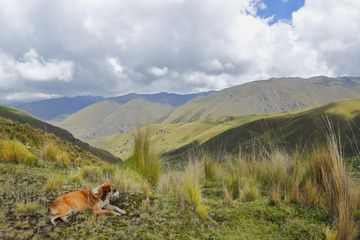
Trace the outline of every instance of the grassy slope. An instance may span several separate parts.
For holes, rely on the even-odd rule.
[[[186,205],[184,210],[179,210],[175,199],[170,195],[153,194],[150,199],[151,208],[147,210],[142,210],[141,203],[145,198],[142,194],[134,192],[123,193],[120,198],[111,200],[112,204],[125,210],[127,214],[122,216],[102,215],[92,218],[91,211],[76,214],[69,218],[71,225],[69,226],[59,220],[54,228],[49,220],[46,207],[58,196],[65,193],[84,188],[84,186],[67,181],[61,189],[52,192],[44,191],[43,187],[48,179],[55,174],[66,179],[71,173],[62,169],[51,168],[45,163],[30,168],[21,164],[0,163],[0,180],[2,187],[0,191],[0,235],[6,239],[86,239],[90,238],[99,239],[199,239],[324,239],[325,228],[329,228],[329,217],[324,211],[287,203],[283,203],[277,206],[269,206],[267,197],[262,198],[254,202],[234,202],[233,207],[228,207],[223,203],[221,191],[213,186],[207,185],[203,192],[204,201],[208,207],[208,219],[204,222],[193,212],[192,208]],[[33,213],[24,214],[16,213],[14,197],[18,201],[38,202],[40,208]],[[96,184],[88,184],[87,187],[96,187]]]
[[[314,77],[309,79],[293,78],[288,78],[272,79],[264,81],[257,81],[244,84],[217,92],[205,97],[200,97],[186,104],[175,109],[169,114],[158,120],[157,123],[180,123],[196,121],[207,118],[219,116],[256,113],[282,112],[307,107],[319,106],[326,103],[343,99],[354,99],[359,98],[360,86],[360,80],[357,78],[338,78]]]
[[[115,157],[105,150],[96,148],[91,146],[90,145],[75,138],[72,134],[65,130],[55,126],[53,126],[45,122],[39,120],[35,118],[29,114],[21,110],[4,105],[0,105],[0,117],[8,119],[24,124],[28,124],[33,127],[55,135],[61,139],[69,142],[76,146],[78,146],[85,150],[102,159],[106,161],[113,162],[121,162],[121,159]]]
[[[92,188],[99,185],[94,176],[90,176],[77,183],[70,178],[81,171],[78,167],[86,168],[90,165],[95,165],[110,172],[116,169],[117,165],[106,166],[91,155],[52,135],[30,126],[0,118],[2,128],[0,133],[6,135],[9,139],[15,137],[25,144],[31,146],[31,151],[38,153],[45,141],[52,140],[63,150],[70,153],[72,158],[80,159],[80,165],[69,165],[65,166],[52,162],[40,161],[36,166],[29,166],[22,163],[17,164],[0,162],[0,235],[5,239],[140,239],[324,239],[326,230],[331,227],[332,222],[328,213],[320,208],[308,207],[289,203],[287,199],[274,206],[270,205],[268,198],[264,195],[253,202],[245,202],[235,199],[232,207],[228,207],[224,202],[221,182],[210,182],[203,180],[202,185],[202,201],[208,208],[208,218],[204,221],[194,212],[194,208],[185,204],[183,211],[178,208],[178,200],[174,193],[174,189],[168,188],[167,194],[161,194],[157,189],[151,189],[148,209],[143,208],[145,197],[141,192],[132,190],[122,193],[120,198],[111,200],[111,204],[123,209],[128,213],[122,216],[102,215],[95,218],[91,217],[91,211],[76,214],[68,219],[72,224],[68,226],[59,220],[55,227],[49,222],[47,208],[56,197],[67,192],[87,188]],[[24,213],[17,212],[17,203],[27,203],[34,202],[38,204],[38,208],[34,212]],[[64,179],[64,184],[56,190],[46,192],[45,185],[54,177]],[[220,127],[223,121],[231,123],[238,120],[231,118],[227,119],[220,118],[211,123]],[[98,179],[103,184],[104,179]]]
[[[284,143],[285,146],[292,148],[299,144],[301,146],[314,144],[315,141],[319,142],[323,142],[325,133],[329,130],[326,123],[328,118],[333,125],[333,129],[337,134],[340,133],[340,137],[343,149],[347,155],[352,155],[357,153],[360,142],[360,100],[346,100],[332,103],[318,107],[290,112],[253,121],[228,130],[203,143],[202,147],[210,150],[216,148],[230,152],[238,151],[240,145],[244,151],[252,148],[254,143],[265,145],[271,140],[272,144],[277,143]]]
[[[186,152],[191,148],[201,145],[205,148],[214,151],[220,151],[237,152],[240,144],[243,150],[249,149],[256,142],[266,145],[272,138],[272,142],[282,143],[286,142],[288,147],[293,147],[300,142],[304,145],[309,144],[313,144],[315,140],[324,141],[325,122],[326,114],[333,123],[336,131],[341,130],[341,139],[345,152],[350,155],[359,149],[355,143],[356,141],[359,146],[360,132],[360,119],[359,115],[360,109],[360,100],[345,100],[324,105],[319,107],[300,109],[285,113],[259,114],[253,114],[237,116],[227,116],[208,119],[201,121],[183,124],[152,124],[148,125],[152,132],[152,141],[157,147],[159,152],[168,154],[171,156],[176,156],[180,153]],[[132,150],[134,131],[127,133],[94,140],[91,144],[106,149],[116,156],[126,159],[130,156]]]
[[[114,101],[107,100],[92,105],[72,115],[58,125],[68,130],[78,137],[85,140],[111,135],[118,134],[131,130],[136,127],[137,122],[140,124],[148,123],[161,116],[169,112],[173,108],[167,104],[153,103],[147,101],[143,99],[134,99],[122,105]]]
[[[151,140],[154,145],[157,146],[157,150],[162,153],[172,151],[192,143],[195,142],[202,143],[232,127],[237,126],[256,119],[271,115],[272,114],[248,114],[250,115],[238,116],[228,116],[209,119],[202,121],[183,124],[152,124],[148,125],[152,132],[152,136]],[[135,130],[128,133],[96,139],[90,142],[92,145],[100,147],[109,151],[116,156],[126,159],[132,154],[133,138]]]

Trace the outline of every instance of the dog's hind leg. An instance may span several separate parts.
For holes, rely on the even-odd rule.
[[[50,220],[51,222],[54,226],[56,225],[55,220],[60,217],[64,222],[69,224],[69,221],[67,219],[68,216],[72,215],[71,207],[65,204],[64,204],[58,209],[57,209],[56,213],[52,216],[50,216]]]
[[[74,214],[73,213],[70,209],[70,212],[65,215],[66,216],[61,216],[61,218],[66,224],[70,225],[71,223],[66,219]]]

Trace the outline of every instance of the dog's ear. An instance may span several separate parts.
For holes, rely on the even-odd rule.
[[[110,186],[102,186],[104,187],[100,187],[98,191],[98,195],[101,199],[101,200],[105,201],[106,198],[109,193],[110,192],[111,192]]]

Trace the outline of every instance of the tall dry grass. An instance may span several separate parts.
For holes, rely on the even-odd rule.
[[[334,225],[336,226],[337,239],[353,239],[356,234],[355,222],[353,218],[352,201],[350,192],[348,175],[346,175],[344,162],[340,150],[340,145],[333,131],[331,131],[327,138],[327,148],[321,147],[315,151],[311,162],[312,176],[317,185],[323,193],[325,204],[334,221]]]
[[[57,157],[59,150],[59,149],[55,143],[56,142],[50,141],[43,146],[42,151],[43,159],[46,161],[56,162],[57,161]]]
[[[8,141],[9,140],[1,140],[0,143],[0,160],[6,162],[12,162],[19,163],[24,161],[29,152],[27,148],[19,141],[16,139]]]
[[[147,128],[138,128],[135,135],[135,143],[132,157],[129,160],[134,168],[138,170],[149,183],[153,186],[155,186],[159,180],[161,176],[163,168],[163,162],[160,157],[160,155],[155,152],[150,143],[150,130]]]
[[[191,205],[196,206],[200,203],[201,197],[200,180],[202,169],[201,163],[197,161],[189,160],[184,170],[183,181],[183,188],[185,200]]]

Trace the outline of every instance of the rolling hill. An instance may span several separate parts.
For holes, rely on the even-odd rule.
[[[156,123],[182,123],[198,121],[198,120],[220,116],[244,114],[280,112],[284,112],[302,108],[318,106],[326,103],[343,99],[355,99],[360,98],[360,78],[351,78],[343,77],[337,78],[317,77],[307,79],[299,78],[275,78],[264,81],[257,81],[244,84],[219,91],[207,96],[197,98],[175,109],[171,112],[156,121]]]
[[[165,93],[151,94],[131,94],[107,99],[89,106],[73,114],[61,122],[55,124],[71,132],[77,137],[87,141],[96,138],[123,133],[134,129],[138,124],[141,125],[147,124],[171,111],[173,108],[183,104],[188,101],[198,96],[204,96],[210,94],[210,92],[205,93],[191,94],[185,95]]]
[[[114,156],[105,150],[93,147],[86,143],[81,141],[73,136],[70,132],[42,121],[35,118],[31,115],[21,110],[4,105],[0,104],[0,117],[11,120],[18,123],[23,124],[27,124],[34,128],[53,134],[61,139],[69,142],[75,146],[77,146],[89,152],[95,156],[101,159],[106,161],[115,163],[123,161],[119,158]]]
[[[319,107],[298,110],[255,120],[227,130],[219,134],[205,142],[201,143],[198,147],[205,150],[219,152],[223,151],[231,153],[238,152],[241,147],[241,151],[252,151],[254,147],[259,148],[270,146],[280,146],[294,150],[297,146],[301,149],[308,147],[312,147],[316,144],[322,144],[326,142],[326,136],[332,131],[340,141],[344,156],[354,156],[360,153],[360,99],[354,100],[345,100],[326,104]]]
[[[179,123],[167,124],[151,124],[147,126],[152,133],[151,141],[158,151],[173,159],[180,158],[183,153],[187,153],[191,148],[200,149],[202,148],[217,153],[225,151],[231,153],[239,151],[239,146],[243,151],[251,150],[256,142],[261,147],[269,144],[280,145],[293,148],[299,144],[303,146],[307,145],[311,146],[315,141],[322,142],[327,131],[326,118],[332,123],[336,132],[340,129],[341,135],[341,140],[344,152],[350,155],[359,152],[360,142],[360,100],[342,100],[317,107],[300,109],[284,113],[253,114],[234,116],[219,117],[183,124]],[[127,133],[103,138],[95,139],[90,142],[95,146],[104,148],[116,156],[126,159],[130,156],[134,142],[135,130]]]
[[[116,102],[108,100],[94,104],[70,116],[59,124],[59,126],[66,129],[74,134],[75,136],[85,140],[111,135],[123,133],[136,128],[137,124],[141,125],[148,123],[170,111],[173,108],[167,104],[152,103],[142,99],[134,99],[122,105]]]
[[[52,120],[56,118],[63,119],[67,116],[76,112],[83,108],[102,100],[103,100],[103,97],[95,96],[77,96],[71,98],[69,97],[65,97],[53,99],[48,99],[27,103],[16,106],[16,108],[23,110],[29,113],[37,118],[45,121]]]

